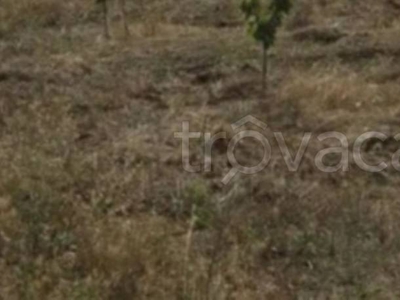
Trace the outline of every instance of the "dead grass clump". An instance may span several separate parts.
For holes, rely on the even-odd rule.
[[[385,255],[393,256],[399,244],[392,239],[393,231],[390,226],[396,226],[397,221],[392,218],[398,214],[394,211],[389,215],[385,207],[398,205],[397,201],[391,196],[392,188],[379,188],[381,192],[375,192],[379,184],[369,180],[368,176],[353,175],[340,177],[344,174],[334,174],[329,176],[312,174],[302,179],[295,175],[286,179],[284,173],[280,178],[276,170],[273,175],[258,176],[253,182],[254,189],[252,196],[255,201],[247,203],[248,209],[241,212],[241,219],[248,227],[241,225],[242,229],[247,228],[247,238],[250,242],[248,250],[252,253],[251,257],[260,265],[270,266],[266,269],[272,273],[280,290],[293,291],[295,295],[333,294],[344,295],[350,293],[355,298],[364,293],[370,295],[383,295],[392,290],[395,280],[391,279],[389,273],[382,273],[375,268],[379,265],[388,265],[390,260],[386,260]],[[324,283],[323,288],[314,289],[322,276]],[[352,285],[357,287],[357,291],[348,287],[347,280],[354,280]],[[375,289],[385,277],[384,289]],[[285,278],[281,283],[276,278]],[[382,248],[391,249],[388,253]],[[330,194],[325,193],[329,188]],[[385,243],[391,244],[386,248]]]
[[[332,28],[310,27],[306,27],[306,28],[294,31],[292,35],[294,40],[302,42],[307,41],[317,43],[323,43],[328,44],[336,42],[342,38],[346,36],[346,34],[342,32],[337,28]]]
[[[180,231],[179,227],[162,218],[155,217],[151,220],[142,216],[136,216],[135,220],[112,219],[89,222],[85,227],[81,227],[79,234],[80,238],[77,255],[78,259],[77,266],[83,270],[88,275],[97,277],[106,287],[105,291],[109,296],[101,299],[114,299],[117,294],[127,300],[139,295],[173,295],[176,285],[171,283],[182,275],[179,262],[184,250],[183,244],[179,246],[179,240],[172,239],[171,233]]]
[[[88,12],[89,5],[91,5],[90,1],[66,1],[44,0],[26,0],[16,1],[4,0],[0,9],[0,14],[2,21],[2,32],[7,33],[14,32],[20,28],[27,29],[46,27],[59,27],[71,25]]]
[[[309,26],[313,24],[314,22],[313,18],[316,16],[315,11],[316,7],[315,3],[311,3],[311,1],[306,1],[302,0],[304,1],[297,1],[295,2],[294,11],[290,16],[288,20],[286,25],[288,29],[297,29]]]
[[[259,98],[262,94],[259,88],[255,82],[255,77],[249,78],[249,76],[244,77],[233,76],[226,79],[220,80],[215,83],[210,85],[209,92],[209,104],[215,105],[227,101],[238,101],[246,99]]]
[[[239,7],[238,1],[234,0],[213,0],[200,2],[193,0],[182,0],[174,2],[171,6],[167,2],[163,1],[167,9],[165,9],[168,20],[173,23],[180,24],[201,26],[228,27],[233,27],[242,24],[242,16]]]
[[[358,75],[354,73],[338,69],[320,69],[316,68],[306,72],[296,73],[292,73],[280,89],[280,99],[285,103],[289,103],[298,110],[302,120],[307,120],[312,129],[326,122],[332,122],[331,126],[336,125],[341,128],[351,120],[353,126],[359,125],[365,127],[365,121],[371,122],[382,116],[387,112],[387,107],[383,104],[388,100],[382,98],[382,92],[376,84],[369,83]]]
[[[294,3],[294,9],[288,21],[287,26],[290,29],[297,29],[309,26],[331,26],[334,24],[352,31],[356,29],[376,29],[391,28],[397,26],[398,22],[396,16],[398,12],[397,1],[393,0],[383,1],[375,1],[371,0],[359,1],[329,1],[323,0],[317,1],[301,0]]]

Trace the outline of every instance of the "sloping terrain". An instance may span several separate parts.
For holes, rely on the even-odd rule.
[[[393,137],[400,132],[400,50],[397,1],[298,1],[270,55],[269,88],[265,96],[260,90],[260,48],[246,34],[235,1],[127,1],[132,37],[123,40],[117,15],[112,25],[114,37],[111,41],[103,40],[100,10],[91,1],[3,0],[0,9],[0,221],[0,299],[278,299],[396,299],[400,297],[400,241],[396,233],[400,225],[399,172],[391,168],[379,173],[362,172],[351,159],[348,172],[323,173],[315,165],[314,156],[320,150],[338,143],[330,140],[318,142],[317,135],[334,130],[343,133],[351,145],[361,133],[378,130],[390,137],[384,142],[372,140],[363,149],[363,156],[372,164],[389,160],[400,146]],[[270,166],[254,176],[239,174],[226,186],[221,181],[231,168],[226,152],[229,140],[220,140],[214,144],[211,172],[188,173],[183,170],[181,143],[173,134],[182,130],[182,121],[189,121],[191,131],[218,133],[224,130],[231,139],[235,134],[230,125],[250,114],[268,125],[267,136],[273,148]],[[282,132],[292,154],[297,151],[305,132],[314,134],[298,172],[289,172],[279,150],[273,132]],[[263,156],[262,145],[251,139],[244,139],[235,152],[238,161],[245,166],[255,166]],[[190,157],[192,165],[203,164],[203,141],[192,139]],[[338,156],[326,156],[326,164],[336,165]],[[260,130],[250,124],[247,129]]]

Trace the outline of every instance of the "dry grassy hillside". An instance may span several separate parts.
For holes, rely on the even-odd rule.
[[[323,173],[314,166],[313,155],[333,143],[312,138],[300,170],[289,172],[279,152],[273,151],[271,163],[267,169],[254,176],[239,175],[226,186],[220,182],[230,168],[226,153],[227,142],[222,141],[214,145],[212,173],[187,173],[182,169],[181,143],[173,134],[182,128],[182,121],[190,121],[191,129],[215,133],[226,131],[232,138],[231,124],[249,113],[269,125],[268,136],[273,143],[272,132],[281,131],[292,153],[297,150],[305,131],[316,135],[329,131],[340,131],[348,137],[350,144],[362,133],[373,130],[381,131],[390,137],[386,142],[371,141],[363,150],[364,157],[373,164],[388,159],[400,146],[393,138],[400,130],[400,22],[397,0],[317,0],[298,0],[271,53],[270,85],[266,96],[260,92],[260,48],[246,34],[236,0],[136,0],[127,0],[131,37],[124,40],[117,15],[113,19],[113,40],[102,39],[101,9],[90,0],[1,0],[0,8],[0,299],[30,299],[74,300],[177,299],[185,300],[394,299],[400,299],[400,241],[397,231],[400,225],[400,172],[391,169],[378,173],[363,172],[351,160],[349,172]],[[235,151],[241,164],[255,165],[262,156],[261,145],[247,138]],[[191,163],[200,163],[203,156],[201,140],[191,142]],[[325,163],[334,165],[339,157],[327,156]]]

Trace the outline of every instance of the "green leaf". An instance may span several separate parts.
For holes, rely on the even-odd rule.
[[[291,0],[243,0],[241,4],[241,9],[245,17],[247,24],[249,34],[257,41],[262,42],[267,49],[274,44],[275,39],[278,28],[281,26],[283,18],[291,9]]]

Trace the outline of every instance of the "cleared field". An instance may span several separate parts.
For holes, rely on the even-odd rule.
[[[286,23],[271,54],[270,85],[266,96],[260,92],[260,49],[246,34],[236,1],[127,1],[132,36],[125,40],[116,15],[112,25],[114,37],[110,42],[102,38],[101,10],[90,1],[24,0],[3,0],[0,6],[0,275],[0,299],[191,299],[219,300],[224,299],[398,299],[400,295],[400,241],[397,231],[400,225],[400,173],[390,168],[380,173],[362,172],[351,159],[349,172],[323,173],[315,167],[313,155],[325,147],[336,145],[333,141],[320,142],[314,137],[328,131],[338,131],[346,135],[351,145],[361,133],[380,130],[390,138],[386,142],[372,141],[363,150],[364,157],[373,164],[388,160],[400,147],[393,137],[400,132],[400,52],[398,7],[395,1],[298,1]],[[282,132],[293,154],[298,149],[305,131],[314,133],[306,155],[297,173],[289,172],[279,152],[273,152],[270,167],[254,176],[239,175],[227,186],[220,181],[231,168],[226,153],[227,141],[214,144],[212,172],[190,174],[182,169],[181,141],[173,135],[182,129],[182,121],[190,121],[191,130],[214,133],[226,131],[229,138],[235,136],[230,125],[250,113],[269,126],[268,137],[273,142],[273,132]],[[262,147],[249,138],[235,150],[236,157],[244,165],[255,165],[262,157]],[[194,165],[203,162],[203,147],[199,140],[191,142],[191,161]],[[327,156],[326,164],[337,164],[338,156]]]

